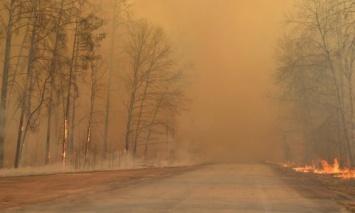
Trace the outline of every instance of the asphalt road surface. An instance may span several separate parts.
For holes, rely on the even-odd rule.
[[[328,192],[316,187],[304,186],[289,182],[282,178],[269,166],[261,164],[213,164],[184,169],[169,175],[152,176],[136,180],[126,181],[122,184],[117,179],[107,176],[104,183],[95,185],[95,181],[88,183],[90,190],[73,193],[53,199],[6,208],[3,212],[52,212],[83,212],[87,213],[94,212],[108,212],[129,213],[150,212],[154,213],[161,212],[211,212],[215,213],[224,212],[256,213],[263,212],[280,212],[284,213],[293,212],[307,213],[316,212],[346,212]],[[106,176],[95,173],[98,178]],[[81,178],[81,182],[85,185],[85,178]],[[51,194],[50,190],[43,193]]]

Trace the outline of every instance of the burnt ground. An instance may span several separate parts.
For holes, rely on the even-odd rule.
[[[276,164],[267,163],[267,165],[271,166],[280,176],[282,180],[283,180],[304,196],[322,199],[326,202],[328,200],[333,200],[339,204],[345,207],[349,212],[355,212],[355,179],[350,179],[346,180],[335,177],[331,174],[319,174],[309,173],[295,172],[292,168],[288,167],[281,167],[280,165]]]

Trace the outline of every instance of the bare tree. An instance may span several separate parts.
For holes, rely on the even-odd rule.
[[[179,82],[183,78],[177,78],[179,72],[176,68],[177,64],[174,61],[174,52],[169,43],[164,32],[161,28],[154,25],[146,21],[140,21],[132,26],[130,33],[130,40],[126,50],[129,61],[129,66],[130,70],[127,82],[128,89],[130,93],[127,114],[127,125],[125,139],[125,151],[135,157],[137,152],[138,145],[145,145],[147,151],[148,144],[152,137],[152,132],[159,132],[159,128],[168,126],[168,123],[161,118],[164,113],[164,106],[171,104],[171,108],[177,109],[179,104],[173,101],[177,96],[174,97],[174,92],[181,89],[181,87],[176,90],[175,86],[180,85]]]
[[[350,166],[354,167],[354,141],[353,88],[352,81],[353,83],[354,44],[354,5],[351,1],[343,0],[330,1],[308,0],[304,0],[297,3],[298,10],[296,15],[288,18],[287,23],[291,30],[289,37],[284,40],[279,53],[281,65],[278,71],[278,81],[279,85],[283,85],[288,98],[291,98],[295,104],[306,109],[304,116],[306,124],[310,126],[311,139],[312,143],[309,143],[308,151],[313,153],[317,152],[322,155],[328,155],[330,159],[333,155],[340,155],[343,157],[345,149],[347,157],[342,160],[347,161]],[[331,146],[338,147],[339,152],[331,154],[329,151]],[[333,132],[328,130],[333,128]],[[320,141],[330,141],[326,143]],[[321,154],[318,150],[323,150]],[[332,132],[336,134],[329,134]]]
[[[6,117],[7,111],[8,87],[8,81],[10,69],[10,63],[11,49],[12,39],[14,24],[14,17],[16,12],[17,2],[16,0],[11,0],[11,1],[8,7],[8,22],[6,25],[6,36],[4,61],[2,73],[2,84],[1,88],[0,107],[0,168],[3,168],[4,160],[4,148],[5,139]]]
[[[28,132],[38,132],[41,121],[40,117],[43,104],[48,100],[48,117],[47,121],[46,154],[46,162],[48,163],[51,126],[51,111],[53,99],[53,92],[57,75],[62,71],[65,63],[63,59],[66,45],[66,34],[63,26],[72,21],[66,17],[66,23],[63,22],[64,16],[69,14],[73,5],[67,2],[65,4],[68,8],[64,9],[64,0],[57,2],[41,2],[41,4],[34,0],[31,4],[28,18],[31,20],[30,27],[31,35],[29,41],[29,47],[26,77],[20,98],[20,115],[15,162],[15,167],[19,166],[20,160],[23,153],[27,153],[24,149]],[[48,89],[48,84],[50,85]]]
[[[109,125],[111,97],[111,88],[113,73],[115,68],[114,63],[116,61],[114,51],[115,51],[117,35],[116,30],[117,32],[118,25],[122,23],[127,20],[127,17],[130,12],[129,11],[129,5],[126,0],[114,0],[113,7],[113,16],[111,20],[112,22],[111,26],[112,30],[111,32],[110,53],[110,59],[108,72],[108,76],[106,94],[105,118],[104,137],[104,150],[103,148],[104,158],[106,155],[108,150],[109,136]]]
[[[61,160],[64,167],[69,160],[74,160],[76,166],[83,166],[87,163],[98,163],[98,151],[103,151],[105,159],[108,151],[112,152],[120,144],[109,143],[110,128],[110,112],[115,103],[111,101],[113,83],[112,79],[118,79],[127,73],[127,86],[129,90],[126,133],[124,142],[125,150],[133,156],[142,156],[148,154],[148,147],[159,144],[167,145],[174,131],[174,121],[184,96],[179,82],[177,64],[174,58],[174,52],[161,28],[146,21],[130,21],[129,5],[126,0],[114,0],[115,4],[111,42],[102,42],[105,37],[103,16],[92,1],[80,0],[26,0],[22,1],[7,0],[4,5],[6,10],[0,10],[0,22],[4,28],[0,28],[0,38],[3,42],[1,47],[4,54],[1,88],[0,119],[0,167],[4,166],[4,153],[5,131],[13,129],[17,130],[17,138],[10,148],[15,149],[14,167],[37,164],[43,157],[43,164]],[[101,45],[108,45],[110,50],[107,55],[101,52]],[[98,98],[103,98],[105,103],[101,104]],[[81,95],[88,90],[88,96]],[[105,112],[102,117],[97,112]],[[121,56],[126,56],[128,60],[124,60]],[[126,50],[120,45],[127,45]],[[153,152],[154,148],[150,148],[149,153]],[[13,158],[10,153],[7,158]],[[141,145],[145,149],[138,149]],[[120,97],[123,101],[125,97]],[[122,27],[118,28],[119,23]]]
[[[61,60],[59,60],[63,57],[58,54],[60,53],[63,46],[65,46],[65,39],[63,26],[64,0],[60,1],[60,6],[58,15],[54,24],[54,29],[56,29],[54,37],[54,44],[52,52],[52,56],[51,58],[49,71],[50,83],[48,102],[48,112],[46,140],[46,152],[45,163],[48,164],[50,160],[50,147],[51,137],[52,117],[52,110],[54,105],[53,101],[54,97],[55,84],[55,75],[57,71],[58,73],[59,64],[64,62]]]
[[[100,74],[100,68],[102,65],[101,60],[102,58],[98,51],[101,41],[105,38],[105,34],[96,31],[103,26],[104,22],[101,18],[98,17],[93,14],[89,14],[89,15],[81,20],[79,25],[78,34],[80,50],[82,53],[82,62],[84,66],[84,70],[88,70],[90,78],[89,80],[90,88],[90,92],[89,111],[87,129],[86,137],[85,154],[85,163],[87,162],[89,147],[91,143],[92,137],[92,130],[95,108],[94,110],[97,93],[101,87],[100,82],[102,78],[103,74]]]

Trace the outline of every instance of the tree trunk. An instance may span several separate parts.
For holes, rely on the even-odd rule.
[[[6,122],[7,104],[8,82],[10,67],[11,48],[12,38],[13,22],[14,14],[15,0],[11,0],[11,4],[9,10],[9,18],[6,31],[6,41],[5,48],[4,63],[2,77],[2,82],[0,102],[0,169],[3,168],[4,164],[4,152],[5,134]]]
[[[14,168],[18,168],[19,166],[24,147],[24,142],[23,138],[24,138],[23,134],[26,129],[24,126],[24,119],[25,115],[26,107],[28,108],[29,101],[29,97],[32,90],[32,80],[33,64],[36,58],[35,52],[36,34],[36,30],[35,28],[37,19],[35,17],[32,24],[33,28],[31,34],[31,41],[29,55],[28,59],[27,70],[25,86],[21,100],[21,111],[18,132],[17,143]],[[34,1],[34,7],[32,8],[36,9],[37,7],[36,1]],[[33,12],[36,13],[36,11]]]
[[[50,159],[50,146],[51,136],[52,118],[52,109],[53,96],[54,84],[54,80],[53,76],[51,76],[50,89],[50,94],[48,106],[48,112],[47,127],[46,144],[45,162],[46,166],[49,163]]]
[[[74,153],[75,147],[74,143],[75,129],[75,125],[76,107],[76,100],[78,91],[76,84],[76,72],[73,72],[73,81],[75,85],[73,91],[74,92],[72,100],[72,109],[70,127],[69,144],[69,153],[72,154]]]
[[[9,92],[10,97],[10,99],[13,94],[13,90],[17,75],[19,68],[21,57],[18,57],[14,71],[14,72],[10,81],[11,83]],[[20,50],[19,49],[19,54],[20,56],[23,55],[23,52],[25,45],[26,40],[30,31],[30,23],[28,23],[25,31],[25,35],[24,35]]]
[[[345,113],[344,104],[342,100],[341,91],[338,80],[337,81],[337,76],[335,68],[331,55],[330,50],[327,43],[324,30],[321,26],[321,23],[318,16],[317,15],[316,24],[317,30],[318,30],[321,37],[322,41],[321,41],[329,64],[336,93],[337,103],[338,107],[339,107],[343,129],[346,143],[348,152],[350,166],[351,168],[355,166],[354,162],[352,146],[353,138],[350,138],[349,134],[349,130],[347,126],[347,122]],[[351,123],[353,122],[352,120]],[[352,126],[354,125],[349,125]]]
[[[104,154],[104,158],[106,158],[107,152],[107,147],[109,142],[109,138],[108,134],[109,130],[109,116],[110,110],[111,90],[111,85],[113,68],[114,56],[113,49],[114,51],[115,41],[115,35],[116,29],[115,25],[117,21],[117,0],[115,0],[114,3],[113,25],[112,28],[111,44],[110,51],[110,64],[108,77],[108,81],[106,99],[105,120],[104,139],[104,148],[103,152]]]
[[[77,39],[77,31],[78,25],[76,25],[74,36],[74,39],[72,53],[72,57],[68,81],[68,87],[66,100],[66,104],[64,114],[64,126],[62,146],[62,166],[65,167],[66,163],[66,158],[68,141],[69,129],[70,106],[71,89],[73,77],[73,72],[75,63]],[[78,19],[79,14],[77,14],[76,23]],[[62,3],[63,5],[63,0]]]
[[[127,118],[126,133],[125,137],[125,141],[124,150],[125,154],[128,154],[129,150],[129,142],[131,131],[131,125],[133,117],[134,106],[134,102],[136,101],[137,80],[138,76],[138,67],[139,67],[137,63],[139,63],[140,62],[136,62],[134,66],[134,73],[133,82],[132,86],[131,91],[129,102]]]
[[[146,158],[148,151],[148,147],[150,139],[151,133],[155,119],[158,112],[160,108],[162,102],[163,96],[159,101],[158,106],[157,106],[153,116],[151,122],[149,126],[149,128],[146,141],[144,155],[144,159],[146,162]]]
[[[95,81],[97,81],[96,76],[95,74],[97,70],[95,70],[94,65],[91,65],[91,94],[90,103],[89,118],[87,130],[86,142],[85,151],[85,166],[86,164],[88,159],[89,151],[90,146],[92,137],[92,123],[94,111],[94,107],[96,94]]]
[[[140,105],[139,109],[138,120],[134,143],[133,152],[133,157],[135,157],[137,146],[137,141],[139,136],[140,130],[141,121],[142,113],[144,107],[144,103],[147,95],[148,88],[150,84],[150,76],[154,65],[156,61],[155,54],[157,46],[156,43],[155,44],[153,47],[152,60],[149,66],[149,68],[145,74],[147,75],[146,78],[146,82],[143,93],[142,95],[143,95]],[[156,42],[155,40],[154,42]]]
[[[54,77],[54,73],[55,73],[57,66],[56,68],[58,57],[59,46],[59,42],[60,34],[59,36],[60,31],[58,30],[57,30],[55,40],[55,42],[53,50],[53,55],[51,59],[50,70],[49,69],[50,83],[50,94],[48,106],[48,115],[47,126],[46,147],[46,156],[45,163],[48,164],[50,159],[50,149],[51,131],[52,109],[51,111],[53,100],[53,93],[55,81]],[[64,0],[62,0],[59,15],[54,28],[59,29],[61,23],[64,3]]]

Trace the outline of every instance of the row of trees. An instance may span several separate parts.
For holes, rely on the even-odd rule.
[[[78,166],[94,166],[102,159],[120,158],[123,152],[127,158],[136,157],[148,159],[148,147],[152,147],[151,153],[159,154],[171,139],[175,130],[175,120],[185,103],[184,90],[184,75],[175,58],[175,52],[161,28],[144,20],[131,20],[130,5],[124,0],[102,1],[99,6],[96,2],[85,0],[8,0],[1,4],[0,52],[3,64],[1,86],[0,119],[0,168],[5,166],[12,167],[47,164],[61,160],[64,166],[68,161]],[[114,134],[122,131],[122,135]]]
[[[292,108],[288,112],[292,117],[293,123],[297,124],[294,131],[286,130],[295,133],[302,133],[304,143],[303,147],[304,159],[309,162],[313,160],[324,159],[331,161],[335,158],[339,159],[342,166],[355,167],[354,110],[354,75],[355,67],[355,4],[354,0],[304,0],[296,2],[296,11],[286,18],[286,34],[281,38],[277,51],[277,57],[279,64],[275,77],[276,82],[282,90],[281,100],[287,103]],[[296,144],[290,144],[290,140],[285,139],[287,150],[294,148]]]

